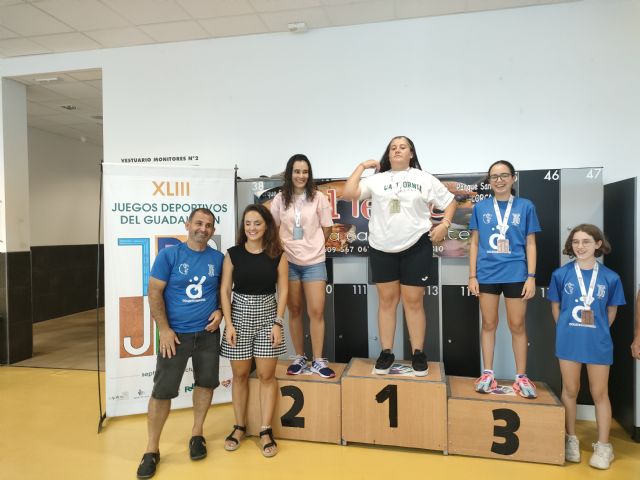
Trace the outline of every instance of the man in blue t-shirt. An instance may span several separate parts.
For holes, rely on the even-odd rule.
[[[177,397],[179,388],[189,357],[192,361],[195,386],[193,390],[194,422],[189,446],[190,458],[195,461],[204,458],[207,453],[203,430],[203,424],[212,401],[213,391],[218,385],[221,311],[219,301],[220,280],[224,255],[208,246],[208,242],[214,232],[214,215],[209,209],[199,208],[191,212],[185,227],[188,233],[187,241],[176,246],[162,249],[158,254],[151,271],[148,290],[150,311],[159,333],[159,348],[153,390],[148,407],[148,445],[137,472],[138,478],[149,478],[153,476],[160,458],[159,449],[159,439],[170,410],[171,399]]]

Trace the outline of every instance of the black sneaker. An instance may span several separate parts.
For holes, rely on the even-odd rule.
[[[425,353],[421,350],[416,349],[412,356],[412,366],[415,376],[420,377],[428,375],[428,368],[427,357]]]
[[[393,365],[395,358],[394,354],[392,353],[390,349],[383,349],[375,364],[374,373],[382,375],[383,374],[388,374],[392,365]]]
[[[207,455],[206,442],[203,436],[194,436],[190,438],[189,447],[189,451],[191,460],[199,460],[205,458]]]
[[[144,454],[137,470],[137,478],[141,479],[145,479],[153,477],[156,471],[156,467],[160,460],[160,456],[159,452],[155,453],[149,452]]]

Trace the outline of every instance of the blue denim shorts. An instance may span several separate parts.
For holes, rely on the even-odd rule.
[[[317,281],[327,281],[327,271],[325,261],[319,263],[305,266],[298,265],[288,262],[288,276],[289,280],[306,282]]]

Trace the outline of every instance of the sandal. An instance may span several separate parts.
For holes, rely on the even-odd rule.
[[[272,447],[277,447],[277,444],[273,436],[272,429],[271,427],[263,429],[259,434],[260,437],[267,435],[269,436],[270,442],[263,445],[262,450],[263,456],[268,458],[273,457],[278,453],[277,449]],[[271,449],[269,448],[273,449],[267,453],[267,449]]]
[[[234,425],[233,427],[233,431],[225,438],[225,442],[232,442],[231,444],[225,443],[224,448],[228,451],[234,451],[238,449],[240,445],[240,441],[244,438],[246,431],[246,426]],[[244,434],[238,439],[233,436],[236,431],[240,431]]]

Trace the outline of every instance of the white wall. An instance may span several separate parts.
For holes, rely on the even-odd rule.
[[[28,223],[29,208],[27,158],[27,132],[26,89],[24,85],[10,79],[2,79],[0,90],[0,217],[1,224],[0,231],[0,252],[21,252],[28,251],[30,243]]]
[[[640,126],[640,28],[640,0],[586,0],[579,2],[316,30],[303,34],[271,34],[0,60],[0,76],[93,68],[103,68],[105,161],[118,161],[124,157],[163,155],[198,155],[202,163],[226,168],[237,164],[242,178],[279,172],[292,152],[302,151],[310,155],[317,176],[348,176],[356,162],[380,155],[390,136],[402,133],[413,137],[424,167],[435,173],[484,170],[491,161],[506,157],[520,169],[605,166],[604,183],[639,175]]]
[[[29,127],[28,134],[31,246],[95,244],[97,242],[100,165],[102,158],[102,148],[92,144],[83,142]]]
[[[521,169],[608,164],[605,181],[626,177],[640,147],[640,136],[633,133],[640,120],[640,97],[636,91],[640,80],[640,7],[637,1],[607,1],[597,1],[420,19],[315,31],[302,35],[281,34],[255,36],[123,50],[104,70],[106,157],[109,162],[137,154],[163,154],[182,150],[199,154],[209,162],[226,167],[239,164],[241,177],[279,172],[290,154],[299,150],[309,154],[320,176],[348,175],[357,161],[380,156],[390,136],[402,133],[413,137],[425,167],[435,172],[484,170],[494,159],[509,158]]]
[[[481,170],[497,158],[508,158],[521,169],[605,165],[605,182],[639,174],[635,160],[639,151],[640,97],[636,92],[640,81],[640,6],[639,0],[586,0],[581,2],[316,30],[300,35],[284,33],[1,60],[0,72],[5,75],[84,68],[103,67],[104,80],[105,160],[142,155],[197,154],[205,163],[225,167],[237,164],[243,177],[279,172],[292,152],[304,151],[312,158],[317,176],[346,176],[358,160],[379,156],[391,136],[400,133],[413,137],[424,167],[436,173]]]

